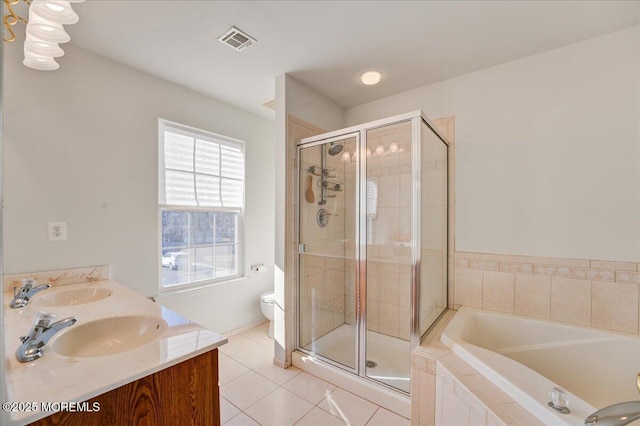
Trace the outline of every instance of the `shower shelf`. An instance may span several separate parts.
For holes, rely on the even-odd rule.
[[[324,188],[328,190],[338,192],[342,192],[343,190],[342,188],[343,182],[338,181],[334,181],[324,180],[324,179],[317,182],[317,186],[321,188]]]
[[[325,167],[324,170],[322,167],[313,165],[313,166],[309,167],[308,172],[313,175],[325,178],[334,178],[336,177],[335,170],[337,169]]]

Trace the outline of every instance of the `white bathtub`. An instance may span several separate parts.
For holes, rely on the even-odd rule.
[[[615,403],[640,399],[636,386],[636,375],[640,370],[640,337],[533,319],[463,307],[459,310],[443,332],[440,340],[454,352],[547,425],[583,425],[585,418],[598,409]],[[549,390],[555,386],[561,387],[569,392],[571,398],[569,415],[560,414],[547,406]]]

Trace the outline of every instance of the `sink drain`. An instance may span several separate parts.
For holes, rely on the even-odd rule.
[[[374,368],[378,366],[377,362],[371,360],[367,360],[365,365],[366,365],[367,368]]]

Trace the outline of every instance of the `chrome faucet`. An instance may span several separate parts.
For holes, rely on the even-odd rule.
[[[640,401],[630,401],[611,405],[595,412],[585,419],[584,426],[624,426],[636,420],[640,419]]]
[[[15,353],[19,362],[31,362],[41,357],[43,348],[50,339],[59,331],[74,324],[78,319],[71,317],[52,323],[55,315],[41,312],[36,316],[36,320],[28,335],[20,337],[22,343]]]
[[[39,286],[35,286],[37,280],[31,279],[22,279],[22,285],[19,289],[14,287],[14,297],[10,304],[10,308],[19,308],[23,307],[27,305],[31,297],[40,291],[50,288],[50,284],[44,284]]]

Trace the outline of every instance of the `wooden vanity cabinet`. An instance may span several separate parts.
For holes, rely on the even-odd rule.
[[[58,412],[31,424],[43,426],[61,425],[72,426],[220,426],[220,411],[218,377],[218,349],[208,352],[120,387],[89,400],[90,404],[99,401],[101,409],[96,412]]]

